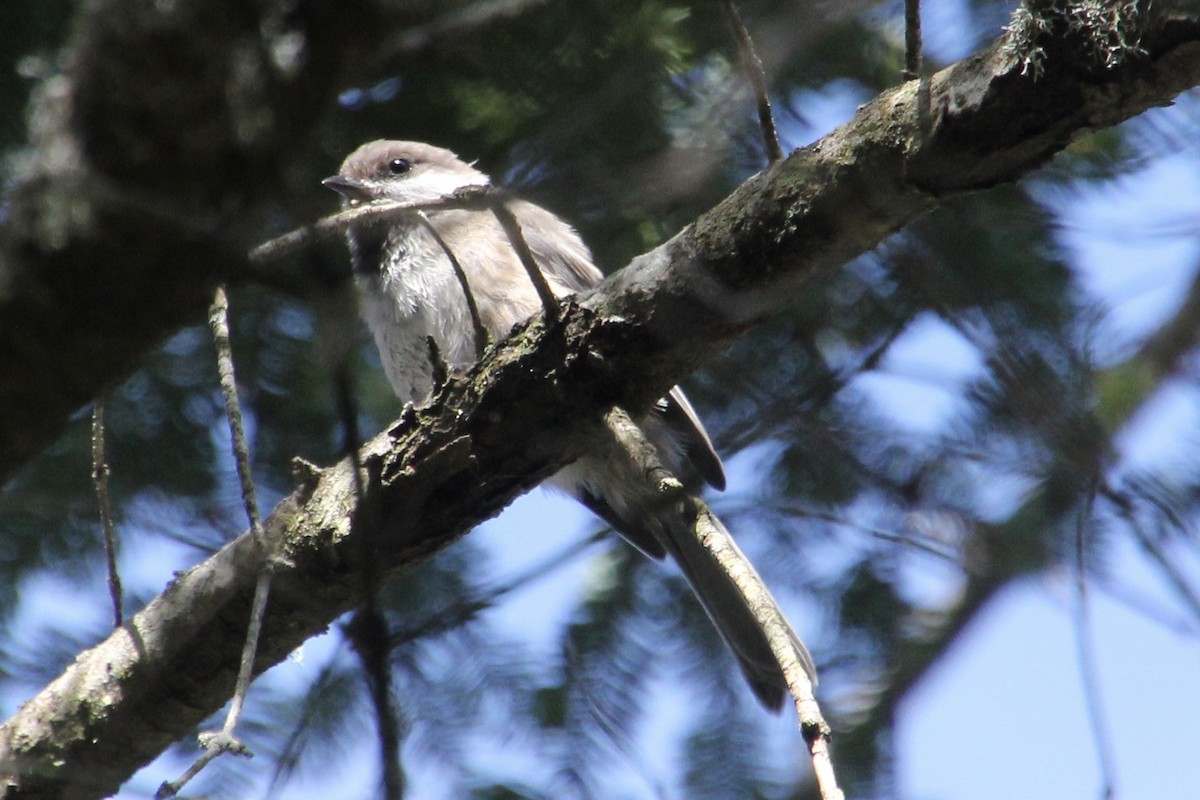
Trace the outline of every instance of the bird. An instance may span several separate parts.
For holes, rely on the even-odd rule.
[[[374,338],[386,377],[400,401],[418,403],[429,395],[436,381],[428,341],[431,336],[449,367],[465,368],[476,360],[475,321],[465,295],[468,289],[477,308],[477,318],[496,341],[543,308],[541,300],[504,228],[489,209],[431,208],[352,226],[345,232],[361,315]],[[598,452],[588,453],[552,476],[545,483],[579,500],[641,552],[657,560],[672,555],[687,582],[732,653],[755,696],[768,710],[780,710],[787,692],[786,682],[765,636],[738,589],[678,512],[637,503],[642,475],[634,473],[627,461]],[[363,145],[346,156],[337,173],[321,183],[341,195],[345,207],[384,201],[432,203],[473,187],[492,187],[490,177],[446,148],[414,141],[376,140]],[[695,494],[706,484],[723,491],[726,480],[723,464],[697,414],[679,386],[673,388],[637,424],[687,491]],[[566,221],[530,201],[506,196],[506,204],[551,292],[559,299],[595,286],[604,277],[579,234]],[[812,684],[818,677],[811,655],[789,626],[794,649]],[[467,281],[465,290],[445,250],[453,253]]]

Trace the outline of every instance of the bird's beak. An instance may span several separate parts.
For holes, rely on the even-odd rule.
[[[339,174],[327,178],[322,181],[322,185],[338,193],[353,203],[365,202],[373,199],[373,193],[370,187],[362,181]]]

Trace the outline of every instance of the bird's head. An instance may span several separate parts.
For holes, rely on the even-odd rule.
[[[404,202],[420,202],[433,201],[470,186],[485,186],[489,184],[489,177],[461,160],[451,151],[424,143],[404,141],[377,140],[359,147],[344,160],[338,173],[322,181],[323,185],[341,194],[350,205],[379,200],[392,200]]]

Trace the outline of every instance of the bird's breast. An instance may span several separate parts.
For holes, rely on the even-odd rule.
[[[393,232],[388,238],[378,270],[357,273],[356,277],[362,315],[373,335],[387,376],[394,390],[402,400],[422,400],[431,388],[432,365],[428,337],[434,338],[443,357],[452,365],[470,363],[474,357],[472,329],[462,289],[439,246],[421,240],[422,231]]]

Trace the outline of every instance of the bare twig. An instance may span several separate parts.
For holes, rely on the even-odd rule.
[[[218,377],[230,430],[232,451],[240,484],[245,512],[253,534],[261,548],[265,546],[253,479],[251,474],[249,450],[245,438],[243,418],[237,390],[228,319],[228,300],[224,287],[218,287],[209,310],[209,321],[217,354]]]
[[[107,582],[112,606],[114,627],[119,628],[123,623],[122,603],[123,590],[117,566],[115,533],[108,488],[110,470],[106,460],[105,445],[104,398],[95,399],[94,405],[92,435],[92,455],[93,467],[92,476],[98,505],[106,556]]]
[[[541,301],[546,318],[551,323],[556,322],[560,316],[557,299],[537,264],[521,230],[519,223],[507,204],[507,193],[500,190],[490,188],[486,191],[491,198],[489,206],[508,238],[526,271]]]
[[[684,486],[662,461],[656,447],[645,435],[624,409],[615,407],[606,414],[605,422],[608,429],[627,456],[632,460],[637,474],[643,475],[657,496],[667,502],[681,498]]]
[[[843,800],[844,795],[838,786],[829,751],[830,728],[822,715],[793,632],[778,604],[756,571],[710,508],[701,499],[690,495],[662,461],[655,447],[621,408],[614,408],[606,416],[606,425],[623,450],[633,461],[652,489],[665,502],[679,502],[682,518],[690,520],[694,533],[742,595],[765,636],[784,677],[797,711],[801,732],[807,742],[823,800]]]
[[[1130,526],[1138,543],[1166,580],[1168,584],[1197,620],[1200,620],[1200,594],[1185,573],[1150,532],[1146,531],[1140,524],[1134,524]]]
[[[524,588],[545,576],[559,569],[606,537],[607,531],[603,529],[593,534],[573,542],[502,584],[497,585],[472,598],[467,598],[431,615],[425,620],[391,632],[391,646],[396,647],[425,638],[441,634],[465,624],[496,604],[498,600],[513,592]]]
[[[228,736],[232,736],[240,715],[252,676],[257,647],[267,604],[271,579],[273,572],[273,560],[269,557],[264,559],[258,575],[252,609],[236,685],[229,712],[222,733]]]
[[[485,192],[476,190],[456,193],[432,201],[409,202],[378,200],[341,210],[254,247],[247,255],[252,262],[260,262],[280,258],[307,248],[317,242],[331,237],[363,224],[385,222],[412,214],[413,212],[443,209],[485,209],[490,205]]]
[[[1109,597],[1129,609],[1177,636],[1193,638],[1200,638],[1200,626],[1195,619],[1181,615],[1159,600],[1109,577],[1097,579],[1093,576],[1093,584],[1098,583]]]
[[[1076,586],[1076,600],[1073,619],[1076,636],[1077,650],[1081,682],[1086,701],[1089,721],[1103,783],[1101,798],[1109,800],[1116,795],[1115,763],[1110,735],[1106,724],[1102,694],[1096,669],[1096,657],[1092,643],[1085,557],[1087,524],[1091,517],[1096,495],[1096,487],[1094,482],[1087,501],[1079,511],[1076,527],[1074,575]]]
[[[795,394],[781,395],[769,401],[765,397],[758,401],[753,415],[725,428],[719,435],[718,446],[721,452],[738,452],[753,443],[775,435],[776,431],[772,429],[780,420],[791,420],[794,416],[794,409],[803,405],[822,406],[860,374],[876,368],[900,334],[906,329],[905,320],[898,320],[868,352],[855,365],[840,369],[831,368],[818,353],[813,352],[809,355],[823,367],[822,375]]]
[[[389,633],[389,646],[393,648],[446,633],[469,623],[506,596],[528,586],[566,566],[608,535],[607,530],[602,530],[572,542],[507,581],[487,588],[474,597],[463,599],[448,607],[432,613],[425,619]],[[340,644],[330,655],[316,678],[309,687],[303,710],[294,726],[290,730],[278,757],[267,794],[270,798],[285,778],[285,770],[298,761],[303,747],[302,738],[304,730],[316,713],[314,698],[334,676],[334,664],[342,653]]]
[[[1153,533],[1146,530],[1136,513],[1132,498],[1123,492],[1107,487],[1101,487],[1100,493],[1115,506],[1119,514],[1128,525],[1136,540],[1153,563],[1160,571],[1170,586],[1196,622],[1200,622],[1200,595],[1167,552],[1163,548]],[[1183,527],[1183,522],[1177,519],[1173,510],[1162,504],[1154,503],[1159,512],[1169,515],[1176,527]]]
[[[899,533],[853,521],[820,511],[809,511],[808,516],[837,524],[855,527],[868,533],[875,538],[914,549],[937,558],[955,566],[966,568],[961,555],[952,547],[934,537],[915,532],[911,533]]]
[[[753,498],[746,503],[720,503],[721,514],[727,518],[737,515],[774,513],[782,517],[800,517],[823,521],[842,527],[855,529],[880,540],[911,548],[963,569],[967,568],[957,548],[946,542],[918,531],[903,533],[860,522],[845,516],[815,509],[800,503],[784,501],[765,501],[760,498]]]
[[[476,358],[481,358],[488,344],[489,338],[487,329],[484,327],[474,295],[471,289],[464,269],[449,245],[437,230],[424,211],[417,211],[416,215],[418,220],[434,238],[447,257],[463,291],[466,304],[471,318],[474,331]]]
[[[920,12],[920,0],[905,0],[905,67],[902,73],[903,80],[912,80],[919,78],[922,62],[922,38]]]
[[[773,163],[783,159],[783,153],[771,107],[763,63],[755,50],[752,39],[739,14],[732,0],[723,0],[721,5],[738,49],[739,57],[742,67],[755,95],[759,119],[768,158]]]
[[[391,695],[390,640],[387,623],[379,609],[377,599],[367,603],[354,616],[347,628],[349,638],[362,664],[373,709],[376,717],[379,752],[381,760],[383,797],[387,800],[400,800],[404,795],[405,777],[400,761],[401,726],[393,708]]]
[[[407,202],[379,200],[342,210],[257,246],[249,252],[251,262],[260,262],[283,257],[357,226],[384,222],[416,213],[422,218],[425,211],[457,209],[489,210],[495,215],[518,256],[538,294],[548,319],[555,322],[559,317],[557,299],[539,268],[517,221],[507,204],[510,197],[506,191],[490,186],[470,186],[433,201]],[[474,305],[473,297],[459,262],[429,223],[428,219],[423,219],[425,224],[448,255],[467,296],[469,305]],[[476,308],[472,312],[478,351],[482,330],[486,335]]]
[[[231,446],[239,479],[245,512],[261,559],[249,621],[234,692],[222,730],[200,733],[199,740],[204,752],[175,782],[164,782],[156,793],[156,798],[173,797],[210,762],[221,754],[228,753],[250,757],[253,753],[236,737],[235,732],[250,684],[267,604],[274,565],[262,527],[250,465],[249,450],[245,439],[243,417],[238,396],[228,321],[228,300],[224,287],[217,287],[209,312],[209,322],[217,355],[218,374],[231,436]]]
[[[797,712],[801,732],[808,745],[822,800],[842,800],[844,795],[837,782],[829,751],[831,729],[824,719],[814,693],[814,687],[804,668],[790,628],[782,611],[762,580],[709,507],[700,498],[688,497],[687,502],[696,534],[740,591],[765,635],[784,677]]]
[[[218,732],[206,732],[199,734],[199,740],[204,752],[179,778],[172,782],[164,782],[155,793],[156,800],[163,800],[177,795],[179,791],[206,767],[213,760],[226,752],[247,757],[253,756],[242,743],[234,739],[227,738]]]

